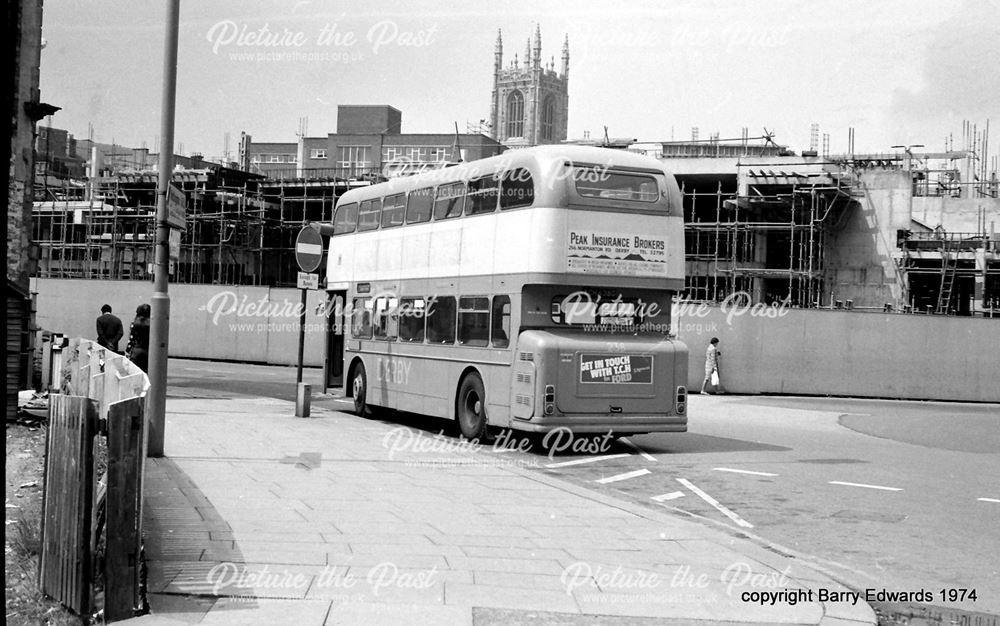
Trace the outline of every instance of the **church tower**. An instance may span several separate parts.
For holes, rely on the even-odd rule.
[[[569,52],[568,35],[563,42],[561,72],[557,72],[554,57],[547,62],[542,61],[540,28],[536,25],[533,43],[530,37],[524,51],[524,59],[518,60],[516,53],[507,68],[503,66],[503,50],[502,33],[498,32],[495,48],[494,69],[494,80],[491,111],[491,136],[509,148],[525,147],[543,144],[559,143],[567,138],[568,128],[568,84]]]

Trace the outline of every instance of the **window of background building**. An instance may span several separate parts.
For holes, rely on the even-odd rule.
[[[340,154],[340,158],[338,162],[338,166],[348,171],[348,175],[357,175],[365,172],[372,167],[369,154],[369,146],[342,146],[339,148]]]
[[[507,104],[507,113],[506,117],[507,123],[507,137],[522,137],[524,132],[524,98],[520,91],[515,91],[510,94]]]
[[[555,105],[553,96],[548,96],[545,101],[542,109],[541,128],[542,139],[551,141],[554,138],[553,133],[555,113]]]
[[[328,153],[327,149],[311,149],[310,154],[310,159],[328,159]]]

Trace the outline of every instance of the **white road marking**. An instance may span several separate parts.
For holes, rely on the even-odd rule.
[[[902,488],[889,487],[876,485],[836,481],[829,481],[829,484],[866,488],[879,490],[892,491],[902,491]]]
[[[602,484],[606,484],[630,479],[649,474],[652,473],[647,469],[641,469],[596,480],[595,482]]]
[[[656,496],[651,497],[651,499],[657,502],[661,502],[676,499],[684,496],[685,494],[680,491],[676,491]]]
[[[554,468],[565,467],[596,462],[630,456],[630,454],[625,453],[597,456],[551,464],[546,465],[547,468]]]
[[[656,458],[643,450],[626,438],[621,438],[618,440],[625,444],[634,450],[644,458],[649,461],[657,462]]]
[[[978,501],[989,502],[1000,503],[1000,499],[986,498],[979,498],[977,499]]]
[[[738,469],[726,468],[716,467],[718,468],[713,468],[714,471],[718,471],[736,473],[754,475],[771,477],[778,476],[778,474],[765,472]]]
[[[675,479],[712,506],[728,517],[741,527],[750,528],[754,528],[751,524],[721,504],[702,490],[695,486],[687,480],[682,478]]]

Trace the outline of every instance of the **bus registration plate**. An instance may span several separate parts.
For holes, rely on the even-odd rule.
[[[652,384],[653,359],[652,355],[608,354],[580,354],[580,383],[605,383]]]

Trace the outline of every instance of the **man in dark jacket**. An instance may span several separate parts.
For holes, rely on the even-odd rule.
[[[96,319],[97,341],[99,345],[118,353],[118,344],[123,335],[123,325],[120,319],[116,316],[112,314],[112,306],[105,304],[101,307],[102,315]]]

